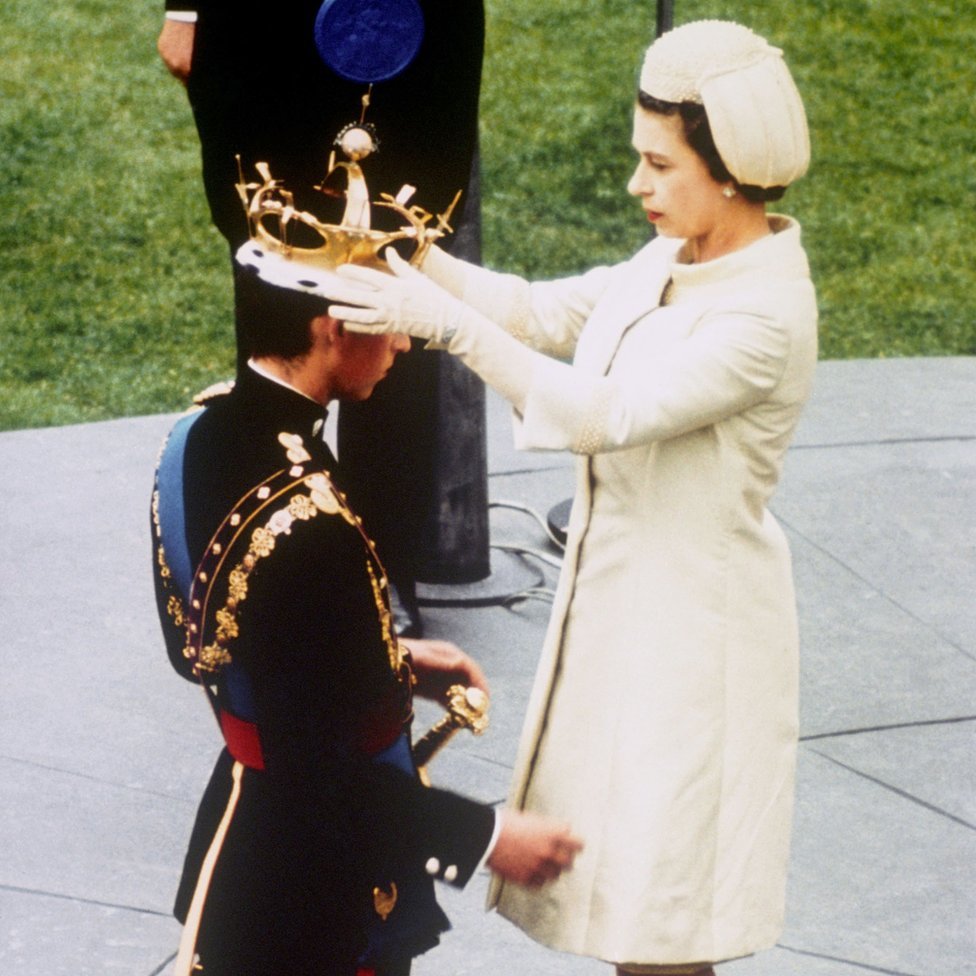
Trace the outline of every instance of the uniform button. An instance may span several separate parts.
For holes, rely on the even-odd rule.
[[[440,871],[440,861],[435,857],[431,857],[426,863],[425,868],[427,873],[432,876],[437,876]]]
[[[456,865],[449,865],[445,870],[443,876],[444,880],[450,883],[455,881],[458,875],[458,869]]]

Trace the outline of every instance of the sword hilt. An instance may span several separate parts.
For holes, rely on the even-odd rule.
[[[461,729],[466,728],[476,735],[480,735],[488,727],[488,696],[479,688],[453,684],[448,690],[448,708],[446,714],[432,726],[430,730],[413,745],[414,760],[422,779],[428,783],[425,768],[437,752],[444,747],[453,735]]]

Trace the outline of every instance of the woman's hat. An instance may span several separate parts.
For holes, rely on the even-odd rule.
[[[803,103],[781,51],[747,28],[729,21],[707,20],[685,24],[662,35],[647,50],[640,77],[640,89],[656,99],[673,102],[694,102],[704,106],[717,150],[730,174],[741,184],[763,187],[786,186],[806,173],[810,156],[809,135]]]

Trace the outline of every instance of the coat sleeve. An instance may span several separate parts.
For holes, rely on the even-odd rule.
[[[556,358],[568,360],[572,358],[579,335],[593,309],[606,291],[613,274],[612,268],[600,266],[581,275],[550,281],[531,283],[517,275],[493,271],[458,259],[435,247],[430,250],[422,266],[423,272],[451,294],[530,348]]]
[[[758,313],[717,313],[705,318],[689,337],[639,371],[628,371],[626,376],[596,376],[572,366],[540,358],[534,364],[532,381],[522,417],[516,421],[516,442],[520,448],[567,449],[583,455],[611,451],[674,437],[715,423],[744,410],[766,398],[781,378],[790,352],[791,341],[788,326],[776,317]]]
[[[267,562],[263,579],[256,578],[241,617],[241,637],[248,633],[240,658],[250,675],[268,776],[277,780],[286,794],[305,798],[302,808],[319,811],[317,821],[325,844],[344,837],[350,847],[385,864],[407,862],[420,871],[433,859],[443,868],[455,866],[447,880],[462,887],[472,875],[486,850],[494,827],[493,809],[448,791],[426,788],[416,777],[395,767],[373,761],[363,744],[398,693],[378,619],[377,609],[358,531],[350,528],[340,516],[321,516],[302,533],[296,529]]]

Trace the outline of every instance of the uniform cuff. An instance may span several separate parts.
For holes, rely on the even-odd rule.
[[[492,833],[481,859],[476,868],[474,873],[476,873],[485,867],[496,845],[500,834],[502,817],[500,811],[494,810],[494,824]]]
[[[165,19],[187,23],[196,23],[198,18],[198,13],[194,10],[167,10],[165,13]]]

